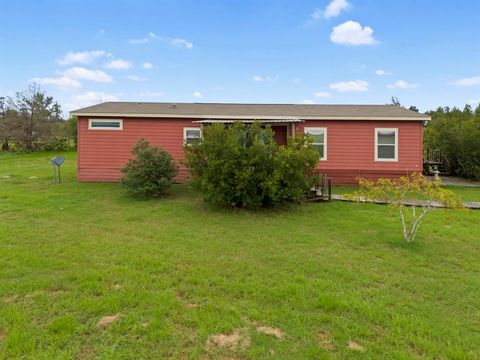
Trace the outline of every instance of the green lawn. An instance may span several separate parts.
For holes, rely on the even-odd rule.
[[[166,199],[148,201],[131,198],[118,184],[78,184],[75,179],[75,153],[66,153],[62,185],[51,185],[50,153],[30,155],[0,154],[0,357],[42,359],[158,359],[162,358],[337,359],[407,359],[411,358],[460,359],[480,359],[480,211],[433,210],[414,243],[409,246],[402,240],[399,221],[385,206],[336,202],[304,204],[268,212],[229,211],[209,208],[186,186],[177,185]],[[259,325],[278,329],[285,335],[281,338],[255,331]],[[117,314],[118,319],[102,329],[97,325],[101,318]],[[480,189],[468,189],[466,200],[480,199]],[[220,346],[218,334],[233,335],[225,338],[232,346]]]

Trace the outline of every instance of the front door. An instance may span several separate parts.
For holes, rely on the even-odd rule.
[[[274,138],[277,144],[280,145],[286,145],[287,143],[287,126],[283,125],[280,126],[276,125],[278,126],[273,126],[271,127],[273,132],[274,132]]]

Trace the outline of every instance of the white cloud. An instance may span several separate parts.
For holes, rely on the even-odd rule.
[[[334,43],[345,45],[351,45],[355,46],[362,45],[373,45],[379,42],[373,37],[373,29],[368,26],[363,27],[360,23],[351,20],[334,27],[330,35],[330,40]]]
[[[103,29],[99,29],[98,33],[97,31],[97,36],[101,36],[105,35],[105,30]]]
[[[145,69],[152,69],[153,67],[153,65],[149,62],[143,62],[142,64],[142,68]]]
[[[129,42],[131,44],[135,44],[135,45],[147,43],[151,40],[148,38],[144,38],[140,39],[130,39]]]
[[[134,81],[146,81],[146,78],[140,77],[136,75],[128,75],[130,76],[126,76],[126,79]]]
[[[308,99],[305,99],[300,102],[303,104],[314,104],[316,103],[312,100]]]
[[[332,95],[328,92],[315,92],[314,95],[316,97],[324,98],[329,97]]]
[[[176,47],[183,48],[192,49],[194,44],[184,39],[179,38],[175,38],[168,41],[170,44]]]
[[[139,97],[160,97],[164,95],[162,92],[161,92],[144,91],[139,93]]]
[[[129,40],[129,43],[134,44],[144,44],[149,42],[154,39],[158,39],[159,38],[155,33],[151,32],[145,37],[140,39],[133,39]]]
[[[72,100],[73,104],[69,104],[68,107],[73,108],[75,107],[78,108],[89,106],[104,102],[111,101],[118,101],[117,97],[111,94],[100,92],[89,91],[85,93],[73,96],[72,95]]]
[[[61,58],[56,61],[61,65],[69,65],[77,63],[80,64],[88,64],[92,62],[96,59],[102,56],[106,55],[106,52],[102,50],[96,50],[92,51],[74,52],[69,52]]]
[[[105,64],[105,68],[119,70],[125,70],[131,68],[133,65],[131,61],[121,60],[123,59],[116,59],[118,60],[113,60]]]
[[[41,85],[51,85],[65,90],[70,89],[80,88],[81,86],[81,82],[75,79],[65,76],[60,76],[62,77],[55,78],[43,77],[45,78],[36,77],[29,80],[29,82],[32,82],[37,83]]]
[[[193,47],[193,43],[184,39],[180,38],[172,38],[161,36],[159,36],[152,32],[150,32],[146,37],[139,39],[133,39],[129,40],[129,43],[138,45],[148,43],[153,40],[160,40],[170,45],[181,48],[192,49]]]
[[[468,100],[467,103],[468,104],[473,106],[474,105],[480,104],[480,99],[474,100],[476,99],[470,99],[472,100]]]
[[[73,67],[64,71],[63,74],[65,76],[73,79],[77,79],[88,80],[98,82],[104,82],[109,83],[113,82],[113,78],[101,70],[91,70],[81,67]]]
[[[351,80],[353,81],[348,81],[336,82],[329,85],[330,89],[335,90],[339,92],[364,92],[368,91],[369,87],[369,83],[363,80]]]
[[[314,20],[318,20],[322,18],[323,16],[323,10],[319,9],[315,9],[313,13],[311,14],[311,18]]]
[[[278,75],[272,76],[265,76],[255,75],[251,78],[255,81],[258,82],[274,82],[278,80],[279,78],[279,76]]]
[[[301,81],[301,79],[297,77],[298,78],[293,78],[293,82],[296,84],[300,83]]]
[[[399,89],[403,89],[416,88],[420,86],[420,84],[416,83],[409,83],[403,80],[399,80],[394,83],[387,86],[387,87],[392,89],[396,88]]]
[[[193,97],[198,98],[202,98],[202,95],[200,91],[194,91],[192,94]]]
[[[326,6],[325,10],[317,9],[313,12],[311,16],[314,20],[318,20],[322,18],[322,17],[326,19],[333,17],[336,17],[340,15],[342,11],[347,9],[352,5],[346,0],[333,0]]]
[[[474,76],[476,77],[464,78],[451,82],[450,84],[461,87],[467,87],[471,86],[480,85],[480,76]]]
[[[389,71],[381,69],[377,69],[375,72],[376,75],[381,76],[392,75],[393,73]]]

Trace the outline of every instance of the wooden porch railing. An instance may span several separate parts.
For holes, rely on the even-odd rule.
[[[423,159],[424,173],[428,174],[435,168],[442,174],[451,174],[451,166],[450,162],[446,156],[438,149],[426,149],[423,155]]]
[[[308,200],[315,201],[331,201],[331,179],[328,178],[327,175],[322,173],[315,169],[311,175],[315,180],[314,186],[311,190],[312,197]]]

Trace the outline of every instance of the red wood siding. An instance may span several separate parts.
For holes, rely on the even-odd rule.
[[[380,177],[396,177],[414,172],[422,172],[422,140],[423,126],[421,121],[330,121],[309,121],[297,125],[297,129],[303,132],[303,127],[327,127],[327,159],[319,162],[317,168],[328,175],[332,180],[333,184],[357,184],[356,177],[363,177],[375,180]],[[398,162],[375,161],[375,128],[398,128]]]
[[[296,132],[302,133],[304,127],[327,127],[327,160],[321,161],[317,168],[328,175],[334,184],[355,184],[357,176],[375,179],[381,177],[395,177],[422,170],[422,135],[423,127],[421,121],[308,121],[296,125]],[[150,141],[152,145],[161,147],[170,153],[178,164],[183,157],[183,128],[188,127],[201,127],[190,119],[123,118],[123,130],[88,130],[88,118],[80,117],[78,123],[78,181],[118,181],[121,176],[120,170],[132,155],[130,150],[142,136]],[[375,128],[398,128],[398,162],[379,162],[374,160]],[[277,141],[281,143],[286,134],[286,130],[291,133],[290,127],[275,127]],[[187,171],[182,165],[176,181],[184,183]]]
[[[123,119],[123,130],[88,130],[88,118],[80,117],[78,123],[78,181],[118,181],[121,176],[120,170],[132,156],[131,149],[141,137],[146,138],[153,146],[159,146],[170,153],[178,164],[183,157],[183,127],[201,128],[198,124],[193,123],[192,119],[164,119],[130,118]],[[185,181],[186,169],[181,165],[177,181],[181,182]]]

